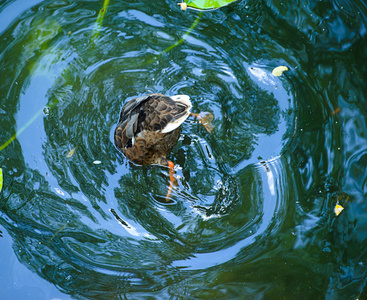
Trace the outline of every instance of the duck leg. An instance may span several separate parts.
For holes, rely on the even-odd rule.
[[[169,172],[170,182],[168,190],[166,197],[166,202],[170,202],[169,196],[170,194],[174,183],[176,183],[176,180],[174,176],[175,172],[174,171],[174,163],[172,161],[168,161]]]
[[[190,115],[195,117],[204,127],[206,129],[208,133],[211,133],[214,128],[213,124],[212,126],[212,121],[214,118],[212,114],[208,112],[204,112],[197,114],[191,112]]]

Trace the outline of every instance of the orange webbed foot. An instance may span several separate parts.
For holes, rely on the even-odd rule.
[[[213,131],[214,127],[212,124],[212,122],[214,118],[213,114],[212,114],[208,112],[202,112],[198,114],[192,113],[190,114],[193,116],[202,124],[207,131],[209,133],[211,133]]]

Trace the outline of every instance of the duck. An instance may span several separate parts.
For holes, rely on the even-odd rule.
[[[210,133],[213,129],[211,122],[213,118],[211,113],[197,114],[191,113],[192,104],[188,95],[180,95],[168,96],[158,93],[154,93],[135,98],[127,102],[121,110],[119,121],[114,132],[114,143],[117,149],[131,162],[137,165],[159,165],[169,168],[169,174],[170,182],[165,201],[170,202],[169,197],[175,180],[174,173],[174,163],[166,158],[178,141],[181,131],[181,124],[191,115],[195,117],[204,125],[205,129]]]

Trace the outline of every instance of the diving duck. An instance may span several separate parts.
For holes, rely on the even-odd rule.
[[[156,93],[135,98],[126,103],[121,112],[119,122],[115,130],[114,137],[115,146],[123,153],[128,160],[138,165],[143,165],[158,164],[169,168],[170,183],[166,199],[167,203],[171,191],[174,180],[174,164],[167,159],[167,155],[171,152],[179,137],[181,130],[180,125],[187,119],[189,115],[194,115],[205,127],[209,133],[212,129],[210,122],[212,118],[211,114],[205,117],[191,113],[190,110],[192,106],[189,96],[185,95],[166,96],[162,94]]]

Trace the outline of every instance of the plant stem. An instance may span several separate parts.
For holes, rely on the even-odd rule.
[[[202,16],[203,12],[200,12],[199,14],[191,26],[185,33],[180,40],[175,43],[164,50],[163,49],[163,53],[166,53],[173,49],[175,47],[179,45],[186,40],[186,39],[195,27],[196,27],[200,20]]]
[[[106,13],[109,2],[109,0],[104,0],[104,4],[102,9],[100,10],[92,32],[92,41],[94,41],[99,35],[102,24],[104,19],[105,13]]]
[[[41,109],[30,119],[29,119],[27,123],[22,126],[10,139],[0,146],[0,151],[4,150],[7,146],[15,140],[25,129],[35,121],[37,117],[41,115],[43,111],[43,109]]]

